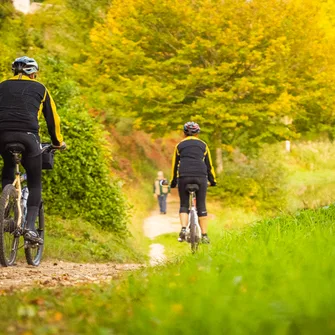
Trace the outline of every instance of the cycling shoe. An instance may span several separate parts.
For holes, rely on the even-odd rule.
[[[207,233],[206,235],[202,235],[201,242],[203,244],[210,244],[210,240],[208,236],[207,237]]]
[[[36,231],[32,230],[26,230],[24,234],[24,239],[27,241],[34,243],[43,244],[44,242],[43,240]]]
[[[186,238],[186,229],[182,229],[179,235],[178,241],[180,242],[184,242]]]

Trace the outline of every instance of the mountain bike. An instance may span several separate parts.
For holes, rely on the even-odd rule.
[[[15,178],[13,183],[5,186],[0,199],[0,264],[5,267],[14,265],[18,250],[23,247],[25,252],[25,256],[26,260],[29,265],[38,266],[42,258],[44,248],[44,244],[35,243],[25,240],[20,247],[20,237],[24,235],[27,211],[27,203],[29,192],[27,186],[21,186],[27,179],[26,174],[21,174],[20,169],[22,154],[26,148],[20,143],[11,143],[6,145],[5,150],[11,153],[15,162]],[[35,227],[40,237],[44,240],[44,215],[43,202],[41,202],[38,217],[35,223]],[[50,144],[46,144],[42,146],[42,153],[47,152],[53,153],[56,149]]]
[[[198,216],[196,206],[196,193],[199,189],[199,186],[196,184],[187,184],[186,187],[187,192],[188,190],[189,196],[189,217],[188,224],[186,228],[186,241],[191,244],[191,247],[192,253],[196,252],[198,248],[199,244],[201,240],[201,228],[200,228]]]

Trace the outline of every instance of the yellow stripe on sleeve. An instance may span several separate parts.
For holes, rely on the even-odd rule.
[[[206,152],[208,156],[209,161],[211,169],[211,172],[213,176],[215,183],[216,181],[216,176],[214,168],[211,157],[210,151],[207,145],[206,146]]]
[[[56,106],[54,101],[52,97],[49,92],[50,101],[53,115],[55,126],[55,133],[58,141],[61,143],[63,142],[63,137],[61,134],[60,122],[60,118],[57,112]]]
[[[170,182],[170,183],[178,176],[175,176],[176,166],[177,155],[179,155],[178,146],[179,145],[176,145],[173,156],[172,165],[172,170]]]
[[[42,113],[43,107],[43,105],[45,101],[47,93],[47,90],[45,90],[45,93],[40,105],[38,112],[38,119],[39,119]]]

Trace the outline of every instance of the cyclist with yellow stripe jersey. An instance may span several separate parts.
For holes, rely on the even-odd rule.
[[[216,180],[215,173],[211,158],[210,152],[207,144],[197,137],[200,132],[200,128],[198,124],[194,122],[187,122],[184,126],[184,131],[185,137],[175,148],[172,165],[171,188],[175,188],[178,184],[179,195],[180,199],[180,220],[182,228],[177,241],[181,242],[185,241],[186,228],[188,224],[189,200],[189,195],[186,189],[186,184],[195,184],[199,185],[199,189],[196,194],[196,202],[199,221],[202,233],[202,243],[210,243],[207,233],[207,222],[206,197],[208,182],[212,186],[216,186]]]
[[[66,146],[63,140],[60,129],[60,119],[57,113],[55,104],[47,88],[42,84],[35,80],[39,68],[37,62],[33,59],[25,56],[16,59],[12,64],[13,77],[0,83],[0,152],[4,161],[4,166],[2,172],[2,187],[12,183],[14,179],[15,165],[11,153],[5,150],[6,144],[16,142],[23,144],[25,149],[22,155],[22,163],[26,171],[29,194],[27,208],[27,216],[26,231],[24,235],[25,239],[34,242],[43,243],[40,238],[35,228],[35,222],[37,218],[41,202],[42,176],[42,166],[41,147],[39,135],[39,118],[42,113],[46,121],[49,134],[54,147],[65,149]]]

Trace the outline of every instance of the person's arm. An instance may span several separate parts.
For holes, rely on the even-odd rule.
[[[156,185],[157,181],[155,180],[153,184],[153,194],[155,198],[157,198],[156,189],[157,186]]]
[[[46,88],[46,90],[45,95],[43,103],[43,107],[42,111],[47,124],[48,131],[53,145],[56,146],[61,146],[63,143],[63,136],[61,135],[60,124],[60,118],[57,112],[55,103],[54,102],[50,94]]]
[[[178,170],[180,159],[180,155],[178,149],[178,145],[177,145],[174,152],[172,162],[172,167],[171,180],[170,182],[171,188],[175,188],[177,186]]]
[[[211,186],[216,186],[216,177],[214,167],[212,161],[210,152],[208,147],[206,144],[205,161],[207,167],[207,171],[208,179],[210,183]]]

